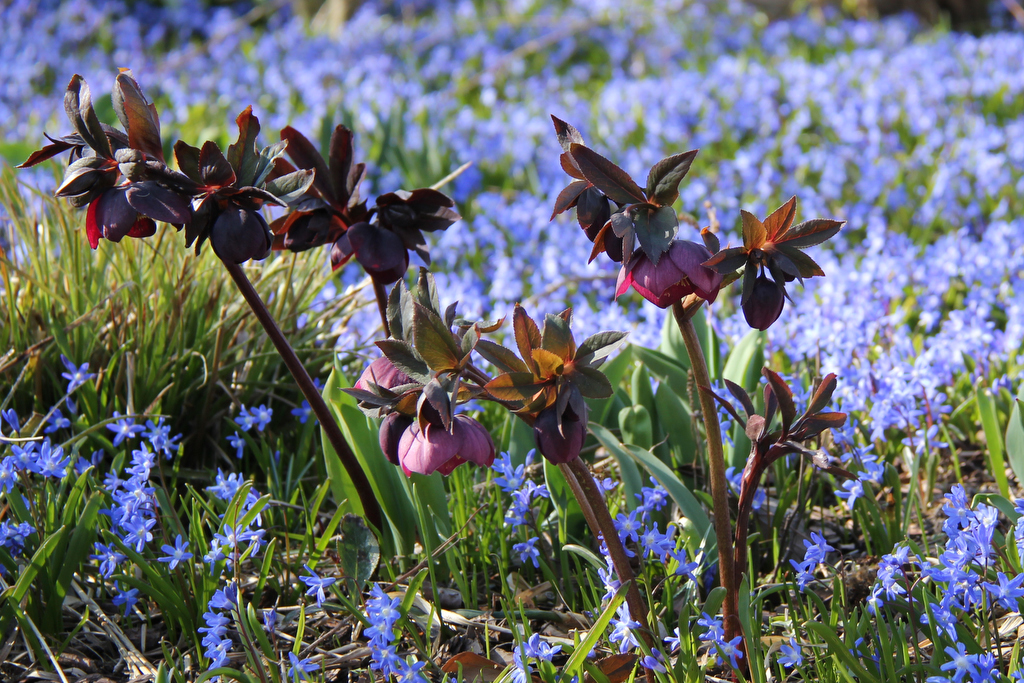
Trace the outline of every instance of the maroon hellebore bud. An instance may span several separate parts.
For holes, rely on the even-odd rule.
[[[409,262],[408,252],[400,237],[390,230],[361,221],[350,227],[334,245],[331,252],[332,267],[336,269],[345,263],[353,255],[375,282],[386,285],[398,281],[406,272]]]
[[[406,430],[399,443],[398,457],[404,472],[409,475],[413,472],[428,475],[438,471],[447,476],[459,465],[468,461],[484,467],[491,467],[495,456],[494,445],[490,435],[480,423],[464,415],[456,415],[452,423],[452,432],[447,432],[442,425],[428,424],[422,431],[416,421]]]
[[[760,330],[767,330],[779,317],[784,307],[784,292],[782,286],[771,280],[762,273],[756,278],[750,297],[742,305],[745,319],[751,327]]]
[[[388,357],[382,356],[371,363],[363,372],[353,387],[363,391],[372,391],[369,382],[389,390],[402,385],[414,383],[411,378],[392,364]]]
[[[712,303],[716,298],[724,276],[701,264],[714,256],[705,246],[690,241],[674,240],[667,251],[663,254],[656,266],[642,251],[631,269],[627,272],[624,265],[620,271],[616,297],[620,296],[631,286],[645,298],[661,308],[666,308],[690,294],[695,294]]]
[[[586,421],[579,418],[568,406],[562,416],[562,428],[559,432],[556,408],[552,406],[540,412],[534,422],[533,429],[536,443],[542,455],[553,464],[559,464],[566,463],[578,457],[583,445],[586,436],[587,428]]]
[[[236,263],[241,263],[250,259],[262,260],[269,254],[273,243],[273,236],[266,221],[259,212],[233,206],[221,212],[212,226],[209,238],[214,251],[221,260]]]
[[[399,444],[404,433],[414,422],[414,418],[395,412],[387,415],[381,425],[379,433],[379,444],[387,459],[394,465],[399,465]]]

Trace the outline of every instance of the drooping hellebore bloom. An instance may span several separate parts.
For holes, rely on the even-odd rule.
[[[566,463],[578,457],[586,437],[587,429],[586,419],[581,419],[568,405],[562,415],[561,426],[558,422],[557,407],[551,406],[538,414],[533,426],[534,436],[539,450],[546,459],[554,464]]]
[[[336,241],[331,250],[332,269],[336,269],[345,263],[354,255],[357,260],[374,280],[385,285],[394,283],[402,277],[408,268],[409,260],[408,252],[400,237],[390,230],[365,222],[361,222],[352,226]]]
[[[406,431],[414,422],[412,417],[397,412],[393,412],[386,416],[381,425],[379,433],[379,445],[390,463],[396,466],[400,464],[399,457],[399,448],[401,440]]]
[[[742,305],[745,320],[751,327],[762,331],[767,329],[779,318],[784,307],[785,297],[783,289],[774,282],[770,280],[762,273],[755,280],[750,295]]]
[[[400,370],[384,355],[372,362],[363,372],[353,387],[363,391],[371,391],[371,383],[389,390],[402,385],[414,383],[412,379],[405,373]]]
[[[452,421],[452,432],[447,431],[441,424],[428,423],[421,429],[418,423],[414,421],[405,431],[398,446],[398,461],[407,476],[414,472],[426,475],[438,471],[447,476],[458,466],[466,462],[472,462],[483,467],[490,467],[495,458],[495,448],[489,432],[478,422],[464,415],[456,415]]]
[[[723,279],[722,275],[702,264],[712,257],[712,253],[703,245],[683,240],[673,240],[668,250],[656,264],[642,251],[638,253],[631,268],[624,265],[620,270],[616,296],[620,296],[631,286],[646,299],[663,309],[691,294],[695,294],[710,302],[715,302]]]

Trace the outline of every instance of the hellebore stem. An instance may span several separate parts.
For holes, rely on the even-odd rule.
[[[673,303],[673,314],[683,338],[696,384],[706,433],[715,531],[718,546],[720,583],[726,590],[723,606],[723,616],[725,635],[727,642],[742,633],[738,612],[738,584],[734,570],[733,541],[731,531],[727,483],[720,425],[714,399],[699,387],[710,388],[711,384],[706,361],[694,325],[680,303]]]
[[[365,474],[323,398],[304,367],[240,265],[232,262],[222,261],[242,295],[268,335],[319,421],[323,430],[346,470],[357,491],[368,522],[378,529],[382,528],[381,511],[370,484]]]
[[[384,285],[373,278],[373,286],[378,309],[381,318],[385,339],[391,336],[387,312],[387,293]]]
[[[651,636],[646,606],[637,587],[637,583],[624,548],[620,540],[609,511],[590,470],[581,458],[577,457],[560,467],[585,512],[588,506],[592,516],[585,515],[595,536],[599,535],[605,542],[620,582],[629,584],[626,595],[626,602],[632,619],[640,623],[640,634],[649,648],[654,649],[656,645]],[[655,683],[656,679],[653,670],[645,669],[648,682]]]

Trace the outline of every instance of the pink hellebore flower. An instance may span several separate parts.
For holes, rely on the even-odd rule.
[[[668,250],[661,257],[656,265],[642,252],[631,269],[627,271],[624,265],[620,272],[615,297],[621,296],[631,286],[645,298],[661,308],[666,308],[689,294],[695,294],[712,303],[716,298],[724,276],[700,264],[714,256],[705,246],[691,241],[674,240]]]
[[[428,475],[436,471],[448,476],[459,464],[473,462],[483,467],[491,467],[495,457],[495,448],[489,433],[479,422],[463,415],[456,415],[452,422],[452,431],[448,432],[442,425],[428,424],[422,431],[417,421],[408,427],[401,438],[398,449],[398,458],[404,472],[409,475],[413,472]]]
[[[354,388],[364,391],[372,391],[368,383],[372,383],[389,390],[401,385],[414,383],[411,378],[392,364],[386,357],[382,356],[371,363],[363,372],[355,384]]]

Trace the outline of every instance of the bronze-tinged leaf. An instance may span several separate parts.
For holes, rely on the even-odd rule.
[[[752,214],[744,210],[741,210],[743,242],[744,242],[744,248],[748,251],[762,248],[767,238],[767,230],[764,224]]]
[[[535,363],[537,376],[546,379],[561,375],[564,368],[564,359],[560,356],[552,352],[542,348],[535,348],[532,352],[532,357]]]
[[[112,96],[113,105],[118,117],[128,134],[130,146],[162,162],[164,161],[159,122],[155,114],[155,110],[145,97],[140,87],[129,71],[123,70],[115,79]]]
[[[595,258],[606,250],[605,241],[610,232],[614,236],[610,219],[601,229],[595,238],[591,253],[588,259],[588,263],[591,263]]]
[[[417,355],[412,345],[405,341],[393,339],[375,341],[375,343],[382,352],[395,367],[418,381],[424,383],[430,380],[431,376],[430,368]]]
[[[513,329],[516,342],[522,358],[529,366],[531,362],[533,349],[542,347],[542,339],[540,331],[535,323],[522,306],[516,304],[513,315]]]
[[[584,364],[594,367],[616,349],[628,334],[627,332],[613,331],[603,331],[590,336],[577,349],[574,360],[578,366]]]
[[[573,144],[584,145],[584,140],[578,130],[571,125],[552,115],[551,116],[559,143],[565,152],[569,152]]]
[[[457,678],[461,669],[462,675],[461,679],[466,683],[492,683],[499,678],[504,668],[492,661],[470,651],[464,651],[453,656],[441,667],[441,671]]]
[[[180,171],[195,182],[202,182],[202,176],[200,168],[200,164],[201,150],[188,144],[179,139],[174,145],[173,149],[176,162]]]
[[[27,168],[38,164],[79,145],[67,138],[77,138],[80,145],[85,143],[77,136],[65,136],[65,138],[53,139],[44,133],[44,136],[52,143],[34,152],[22,163],[15,168]]]
[[[792,392],[784,380],[776,373],[764,367],[762,371],[768,382],[778,403],[782,421],[783,434],[788,434],[793,421],[796,416],[796,409]]]
[[[698,390],[703,392],[709,395],[721,405],[733,418],[738,424],[745,424],[746,420],[740,416],[732,404],[716,394],[711,388],[702,385],[698,385]]]
[[[574,357],[576,350],[576,345],[567,319],[561,316],[549,314],[545,316],[544,326],[541,335],[541,347],[557,356],[563,360],[568,360]]]
[[[260,130],[260,125],[257,117],[252,114],[251,104],[237,116],[236,121],[239,131],[237,141],[228,147],[227,158],[238,178],[238,186],[249,186],[254,183],[259,157],[259,152],[256,146],[256,140]]]
[[[310,141],[302,134],[293,128],[289,126],[281,130],[280,137],[288,143],[286,152],[299,168],[313,169],[315,171],[314,186],[324,198],[333,203],[337,203],[330,180],[331,176],[326,162]]]
[[[339,204],[347,205],[351,189],[349,185],[354,153],[352,131],[342,125],[338,125],[333,132],[330,140],[329,149],[330,182],[333,193]]]
[[[756,273],[758,269],[756,266],[747,266],[743,273],[743,278],[741,300],[741,305],[745,305],[750,299],[753,293],[755,285],[757,281]]]
[[[583,365],[574,364],[571,372],[563,375],[570,381],[578,387],[583,396],[595,399],[608,398],[614,393],[614,389],[604,373],[595,368]]]
[[[527,365],[509,349],[503,346],[485,339],[482,339],[477,342],[476,351],[499,370],[503,372],[509,372],[530,373],[531,371]]]
[[[774,241],[782,235],[789,229],[793,222],[795,215],[797,199],[794,195],[793,197],[767,217],[763,224],[767,232],[767,241]]]
[[[716,234],[712,232],[709,228],[702,228],[700,233],[703,242],[708,249],[710,251],[714,254],[720,250],[720,241]]]
[[[85,80],[80,75],[75,74],[69,83],[64,99],[65,110],[74,129],[87,145],[105,158],[112,158],[113,154],[106,134],[93,108],[91,100],[91,92]]]
[[[786,242],[774,245],[775,249],[790,259],[795,265],[802,277],[807,278],[818,276],[824,276],[824,272],[816,262],[809,256],[797,248],[792,246]]]
[[[224,187],[232,185],[237,179],[234,169],[214,141],[206,141],[201,149],[198,161],[199,165],[199,175],[203,184],[212,187]]]
[[[741,247],[732,247],[717,252],[713,257],[702,264],[706,267],[714,269],[717,272],[724,275],[734,272],[743,266],[747,261],[748,257],[747,250]]]
[[[835,373],[829,373],[822,381],[816,389],[809,402],[806,410],[805,415],[812,415],[818,413],[828,405],[837,386],[837,379]]]
[[[802,249],[820,244],[837,234],[845,222],[831,219],[812,219],[794,226],[784,234],[780,234],[775,240],[781,243],[783,242],[788,246]]]
[[[652,202],[664,206],[672,205],[679,196],[678,188],[681,181],[688,172],[698,152],[696,149],[662,159],[651,168],[648,176],[646,192]]]
[[[591,666],[598,670],[608,679],[608,683],[623,683],[631,677],[638,661],[638,656],[633,654],[616,654],[599,660],[592,665],[588,664],[585,666]],[[596,679],[588,673],[584,678],[584,683],[597,683]]]
[[[265,188],[269,192],[287,204],[292,204],[302,198],[314,181],[315,172],[311,169],[301,169],[289,174],[281,176],[267,182]]]
[[[769,384],[764,387],[763,394],[763,398],[765,406],[764,416],[766,421],[766,424],[771,425],[774,419],[776,413],[779,407],[779,403],[775,393]]]
[[[548,383],[537,380],[533,374],[534,373],[508,373],[499,375],[487,383],[484,387],[488,394],[498,400],[507,401],[530,401],[540,393]]]
[[[580,196],[589,186],[588,182],[582,180],[578,180],[573,182],[561,191],[556,200],[552,215],[549,220],[553,220],[555,216],[566,211],[574,206]]]
[[[150,218],[174,225],[183,225],[191,220],[192,210],[189,199],[154,181],[144,181],[130,184],[126,191],[127,202],[140,213]]]
[[[559,158],[560,165],[563,170],[574,179],[585,180],[575,161],[569,152],[563,152]]]
[[[433,372],[449,371],[457,367],[460,361],[461,353],[450,331],[439,317],[417,302],[414,306],[412,329],[415,349]]]
[[[815,437],[825,430],[842,427],[846,423],[847,414],[840,412],[830,412],[826,413],[820,413],[813,415],[801,420],[791,436],[792,439],[799,441],[804,441]]]
[[[755,415],[756,410],[750,397],[743,387],[727,379],[723,380],[727,388],[730,393],[741,405],[747,416]]]
[[[570,149],[570,153],[586,179],[615,202],[622,204],[645,203],[647,200],[641,188],[632,180],[627,173],[609,160],[581,144],[573,143]]]

